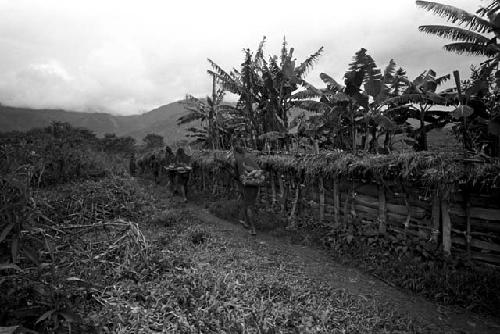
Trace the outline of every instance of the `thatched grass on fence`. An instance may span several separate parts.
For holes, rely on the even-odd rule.
[[[496,163],[471,163],[458,154],[427,152],[397,153],[386,155],[359,155],[338,151],[305,155],[257,155],[258,162],[268,173],[268,181],[260,191],[265,203],[274,204],[279,202],[281,214],[288,219],[291,227],[295,227],[298,218],[308,217],[336,228],[349,228],[356,221],[366,221],[365,230],[361,234],[391,234],[407,236],[438,244],[446,254],[464,252],[468,258],[500,266],[500,241],[497,234],[500,223],[500,200],[495,200],[500,194],[500,165]],[[211,185],[210,191],[215,194],[221,189],[231,189],[233,180],[230,176],[233,157],[228,151],[201,151],[194,154],[195,177],[204,190]]]

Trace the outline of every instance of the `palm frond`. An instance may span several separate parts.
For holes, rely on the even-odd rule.
[[[295,106],[308,111],[317,112],[323,112],[331,108],[325,103],[312,100],[303,100],[305,101],[300,101],[295,104]]]
[[[454,41],[458,41],[467,42],[478,44],[487,44],[490,39],[482,35],[473,31],[457,27],[446,26],[440,25],[424,25],[417,28],[422,32],[439,36],[440,37],[450,39]]]
[[[340,91],[344,88],[341,84],[337,83],[336,80],[335,80],[327,74],[325,73],[320,73],[320,77],[323,82],[327,85],[329,89]]]
[[[287,46],[288,44],[286,40],[286,37],[284,37],[283,40],[280,57],[280,64],[282,65],[284,64],[286,59],[288,56],[288,48]]]
[[[322,96],[322,91],[318,89],[313,85],[304,80],[302,82],[302,86],[308,90],[318,95],[318,96]]]
[[[393,78],[396,71],[396,64],[394,60],[392,58],[384,71],[384,79],[386,82],[390,80]]]
[[[492,45],[487,45],[479,44],[464,42],[459,42],[453,43],[443,46],[446,51],[453,52],[460,54],[465,54],[469,55],[493,57],[497,55],[499,51],[498,46]]]
[[[496,0],[491,0],[491,3],[485,7],[480,8],[477,12],[479,15],[484,16],[484,15],[489,16],[495,14],[499,11],[500,11],[500,1]]]
[[[437,85],[438,86],[439,86],[445,82],[449,80],[450,80],[451,77],[450,74],[446,74],[446,75],[436,78],[435,81]]]
[[[217,64],[210,59],[208,59],[209,63],[210,63],[214,70],[215,71],[209,70],[207,71],[209,74],[214,76],[218,79],[219,79],[224,89],[236,94],[240,94],[242,90],[241,84],[240,84],[235,80],[234,76],[232,76],[225,71]]]
[[[301,77],[305,74],[306,74],[309,69],[311,69],[314,64],[318,60],[320,56],[323,51],[323,47],[320,47],[316,52],[311,55],[303,62],[297,67],[296,72],[297,76]]]
[[[300,91],[292,95],[292,99],[294,100],[298,100],[309,99],[320,98],[323,94],[322,95],[321,91],[316,91],[305,89],[307,90]]]
[[[264,36],[262,40],[259,44],[258,48],[255,55],[255,60],[258,61],[263,60],[264,58],[263,50],[266,40],[266,36]]]
[[[180,125],[188,123],[205,118],[207,116],[203,113],[199,112],[191,112],[191,113],[184,115],[178,118],[177,123],[177,125]]]
[[[477,32],[482,33],[491,31],[491,24],[486,20],[476,15],[467,12],[461,9],[457,8],[453,6],[432,2],[417,0],[416,5],[439,16],[444,18],[453,23],[457,23]]]
[[[389,105],[399,105],[411,103],[416,103],[423,102],[427,99],[421,94],[417,93],[415,94],[404,94],[400,96],[393,97],[385,100],[385,103]]]

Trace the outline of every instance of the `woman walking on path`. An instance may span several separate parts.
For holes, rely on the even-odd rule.
[[[175,156],[172,150],[169,146],[165,146],[165,156],[163,160],[162,161],[162,168],[161,172],[167,175],[168,181],[168,187],[171,192],[174,193],[175,187],[174,189],[175,181],[175,171],[171,168],[175,163]]]
[[[176,187],[179,191],[181,196],[183,197],[184,202],[187,202],[188,184],[190,174],[191,166],[190,167],[191,161],[191,157],[186,154],[185,153],[183,148],[178,148],[175,159],[176,167],[177,167],[175,181]]]
[[[246,228],[250,228],[251,235],[256,235],[254,217],[256,209],[256,202],[259,191],[259,182],[252,182],[252,180],[258,181],[258,178],[262,177],[261,173],[258,175],[261,171],[256,161],[255,157],[247,153],[243,147],[239,145],[235,145],[234,150],[234,160],[235,158],[234,167],[235,177],[238,182],[239,189],[241,194],[245,221],[240,221]]]

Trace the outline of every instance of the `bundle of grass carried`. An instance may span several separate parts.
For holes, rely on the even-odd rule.
[[[245,170],[243,174],[241,176],[241,181],[243,185],[248,186],[258,186],[262,185],[265,181],[265,174],[263,170],[259,169],[253,169],[251,170]]]
[[[183,174],[188,173],[192,171],[192,167],[186,164],[180,164],[178,165],[173,167],[176,173]]]

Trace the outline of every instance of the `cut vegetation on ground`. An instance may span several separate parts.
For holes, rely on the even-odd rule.
[[[34,194],[41,217],[53,217],[45,222],[44,235],[51,253],[41,252],[39,269],[26,265],[24,255],[19,265],[22,270],[9,269],[2,283],[2,290],[10,292],[2,295],[2,326],[22,325],[41,331],[67,330],[71,324],[72,329],[88,332],[141,333],[161,332],[194,333],[431,333],[459,332],[464,322],[452,322],[453,317],[437,313],[434,305],[417,302],[401,293],[398,298],[385,298],[387,286],[374,279],[368,279],[357,271],[334,263],[309,249],[267,236],[252,238],[238,226],[219,219],[196,206],[183,206],[169,196],[163,187],[132,179],[113,178],[60,186]],[[469,329],[487,328],[484,322],[467,315]],[[433,306],[428,313],[413,305]],[[56,238],[60,239],[58,248],[50,247]]]

